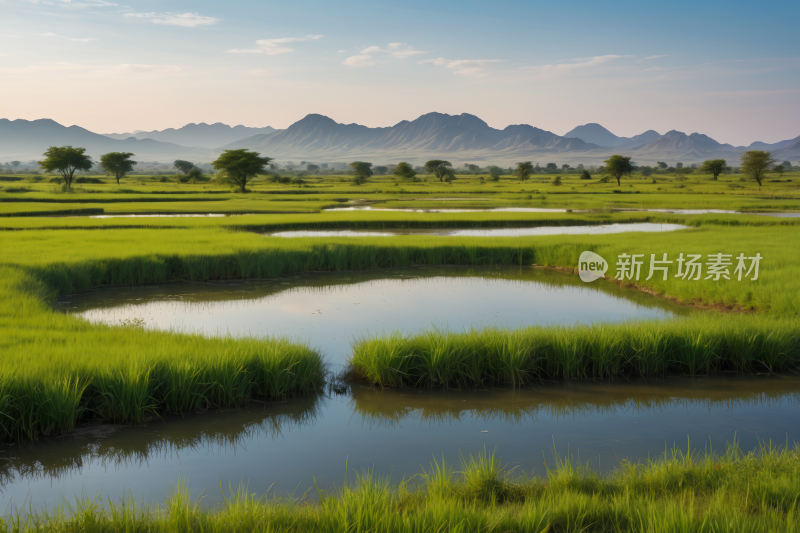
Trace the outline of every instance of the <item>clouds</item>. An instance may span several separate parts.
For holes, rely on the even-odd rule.
[[[525,67],[521,70],[533,75],[536,78],[544,80],[551,79],[557,79],[594,68],[599,66],[616,60],[634,57],[627,55],[603,55],[583,58],[577,58],[556,63],[543,65],[539,66]]]
[[[166,12],[151,12],[147,13],[125,13],[124,16],[130,18],[146,20],[155,24],[176,26],[192,28],[202,26],[209,26],[217,24],[221,19],[211,17],[189,12],[181,14]]]
[[[391,56],[397,59],[404,59],[428,53],[424,51],[416,50],[411,46],[406,43],[393,42],[388,44],[386,48],[382,48],[378,46],[369,46],[363,49],[357,54],[349,57],[344,60],[342,64],[349,67],[368,67],[375,66],[382,63],[381,57]]]
[[[499,59],[474,59],[448,60],[444,58],[437,58],[419,61],[418,64],[428,64],[438,66],[443,66],[453,71],[454,74],[462,76],[481,77],[485,77],[489,75],[488,67],[493,64],[503,63],[507,60]]]
[[[96,65],[65,62],[52,63],[54,64],[0,68],[0,75],[13,75],[17,76],[26,75],[34,79],[47,78],[57,75],[61,77],[85,81],[92,80],[130,80],[130,76],[134,76],[138,79],[147,79],[171,76],[182,73],[184,69],[180,66],[159,64],[140,64],[128,63],[108,65]]]
[[[42,36],[47,37],[53,37],[61,39],[68,40],[74,42],[82,42],[82,43],[95,41],[97,39],[91,37],[81,38],[74,38],[58,35],[49,31],[48,33],[42,34]]]
[[[293,52],[293,47],[285,46],[292,43],[312,41],[322,39],[325,35],[308,35],[304,37],[291,37],[257,40],[256,44],[260,47],[256,49],[234,49],[226,50],[226,53],[243,54],[253,54],[276,55]]]

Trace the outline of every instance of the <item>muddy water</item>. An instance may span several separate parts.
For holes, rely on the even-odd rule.
[[[517,228],[459,229],[398,229],[370,230],[305,230],[272,232],[265,235],[272,237],[294,238],[299,237],[384,237],[408,235],[416,235],[462,237],[509,237],[550,235],[605,234],[631,232],[663,232],[687,229],[687,226],[676,224],[638,223],[621,224],[564,226],[552,226]]]
[[[270,280],[209,283],[186,283],[110,288],[62,298],[56,307],[94,321],[116,324],[140,320],[150,327],[242,336],[282,335],[307,341],[325,354],[330,362],[343,365],[351,351],[350,342],[360,335],[398,330],[410,333],[420,329],[434,327],[458,330],[486,326],[518,327],[522,325],[625,320],[636,318],[664,318],[688,312],[684,308],[650,295],[602,281],[584,284],[575,276],[529,267],[496,268],[429,267],[355,272],[305,274]]]
[[[195,498],[203,492],[203,503],[216,504],[223,498],[220,489],[245,484],[255,493],[300,494],[313,488],[314,477],[321,487],[339,486],[365,468],[397,480],[420,472],[433,458],[457,461],[460,454],[476,453],[485,449],[496,451],[508,466],[545,476],[545,463],[552,465],[553,452],[563,455],[569,453],[605,473],[622,459],[641,460],[663,454],[667,446],[709,446],[721,451],[736,437],[744,448],[753,449],[760,439],[778,444],[800,439],[800,378],[731,376],[640,381],[584,381],[545,383],[516,391],[505,389],[438,391],[380,390],[360,385],[342,394],[300,397],[279,403],[255,404],[245,409],[166,417],[136,427],[102,426],[83,428],[73,434],[36,443],[0,446],[0,501],[4,509],[57,504],[60,497],[87,494],[115,498],[124,494],[159,503],[171,486],[184,479]]]

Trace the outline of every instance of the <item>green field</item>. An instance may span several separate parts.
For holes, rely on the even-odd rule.
[[[408,338],[403,333],[362,339],[354,346],[351,375],[385,386],[469,386],[480,383],[523,384],[542,377],[559,378],[707,373],[719,371],[780,372],[796,370],[800,359],[800,293],[798,231],[800,219],[747,214],[679,214],[614,211],[627,208],[717,209],[751,211],[800,211],[800,177],[788,175],[779,183],[766,183],[762,190],[731,175],[714,182],[702,177],[660,182],[633,178],[620,187],[564,176],[561,187],[539,176],[525,183],[504,179],[496,183],[463,176],[453,184],[399,183],[382,177],[358,188],[345,181],[310,180],[303,187],[257,182],[247,195],[209,184],[161,183],[152,178],[134,177],[120,187],[110,182],[80,185],[67,194],[48,182],[0,182],[0,383],[0,430],[4,441],[38,438],[66,431],[91,418],[114,422],[137,422],[155,414],[241,405],[255,398],[277,398],[320,390],[327,373],[320,354],[295,339],[238,339],[146,330],[135,323],[113,326],[96,325],[52,310],[53,297],[102,286],[249,278],[272,278],[291,273],[429,265],[540,265],[574,274],[581,251],[592,250],[613,263],[622,253],[762,254],[759,280],[643,280],[625,283],[695,308],[692,317],[671,322],[460,332],[431,332]],[[692,529],[714,528],[724,516],[743,529],[797,530],[797,501],[771,495],[796,485],[796,472],[774,479],[759,473],[762,490],[755,511],[748,511],[752,497],[742,487],[751,474],[737,473],[727,481],[698,481],[698,489],[639,489],[638,479],[647,479],[644,469],[623,482],[556,473],[558,479],[574,479],[561,485],[485,481],[504,494],[518,494],[512,503],[473,498],[466,474],[443,501],[433,492],[410,492],[367,477],[359,489],[327,499],[320,507],[299,508],[240,497],[213,514],[190,505],[182,494],[173,495],[167,514],[129,514],[125,520],[169,530],[185,519],[198,529],[225,529],[228,520],[252,521],[254,530],[264,527],[263,517],[270,516],[287,531],[359,523],[383,530],[424,529],[440,520],[499,530],[594,529],[645,530],[658,520]],[[679,223],[688,229],[672,232],[489,238],[414,236],[347,238],[273,238],[259,233],[289,229],[348,229],[573,226],[631,222]],[[356,204],[413,208],[538,207],[573,210],[559,213],[433,213],[369,211],[321,212],[324,207]],[[768,459],[730,460],[723,472],[772,472],[770,465],[796,464],[797,450],[787,450]],[[89,213],[257,213],[243,216],[112,218],[52,216],[84,209]],[[65,513],[52,515],[48,527],[90,531],[124,526],[105,514],[95,526]],[[685,475],[694,480],[705,479],[689,467],[666,463],[651,467],[653,476]],[[734,515],[724,514],[727,496],[736,501]],[[81,517],[90,515],[95,504],[85,501]]]

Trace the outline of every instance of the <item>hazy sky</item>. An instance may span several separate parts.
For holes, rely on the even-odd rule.
[[[800,136],[800,1],[561,2],[437,0],[310,2],[129,0],[0,0],[0,118],[47,118],[105,133],[178,127],[190,122],[215,122],[284,128],[312,111],[340,121],[383,127],[433,111],[476,114],[496,128],[524,122],[561,134],[580,124],[597,121],[618,135],[631,136],[648,129],[707,133],[722,143],[748,144],[756,139],[771,142]]]

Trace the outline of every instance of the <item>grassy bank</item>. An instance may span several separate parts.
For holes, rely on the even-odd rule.
[[[541,379],[580,378],[605,378],[621,376],[660,376],[670,373],[694,375],[720,371],[755,372],[782,372],[796,369],[800,364],[800,333],[796,321],[756,317],[696,315],[690,320],[654,321],[542,327],[536,326],[513,330],[498,328],[475,329],[457,333],[434,330],[413,335],[405,335],[399,332],[355,340],[350,364],[357,376],[380,386],[449,386],[493,384],[521,385]]]
[[[522,477],[506,470],[498,457],[489,452],[463,458],[457,465],[434,462],[417,477],[393,487],[387,480],[365,473],[333,494],[320,493],[319,503],[310,504],[253,495],[242,489],[229,495],[222,506],[212,509],[205,508],[182,487],[173,488],[163,505],[148,506],[126,499],[105,503],[99,498],[85,497],[65,502],[57,509],[10,517],[10,531],[79,531],[88,533],[106,531],[252,531],[291,532],[322,531],[383,532],[440,531],[530,532],[585,531],[669,531],[682,532],[753,531],[794,532],[800,530],[800,445],[784,449],[768,447],[746,454],[734,445],[724,455],[684,453],[674,449],[659,459],[640,464],[623,463],[612,476],[600,477],[571,460],[558,461],[555,469],[547,472],[547,479]]]
[[[800,260],[800,249],[792,245],[792,227],[704,225],[697,229],[657,234],[582,235],[496,239],[433,237],[411,237],[348,239],[271,239],[255,234],[212,227],[174,230],[161,229],[30,231],[5,233],[0,241],[0,348],[5,355],[0,362],[0,405],[3,439],[33,438],[70,429],[82,416],[101,416],[110,420],[135,421],[161,410],[173,411],[239,403],[254,395],[277,396],[314,389],[322,380],[320,356],[305,346],[277,340],[207,338],[129,328],[97,326],[53,312],[47,303],[52,296],[106,285],[156,283],[179,280],[271,278],[291,273],[322,270],[368,269],[420,265],[546,265],[574,268],[581,250],[594,250],[611,261],[619,253],[733,253],[760,254],[764,257],[758,281],[685,281],[678,279],[641,281],[646,289],[686,302],[758,309],[770,318],[741,317],[742,327],[708,323],[715,337],[693,337],[694,331],[675,332],[687,342],[727,342],[730,337],[743,346],[741,360],[710,349],[694,363],[630,355],[648,345],[661,352],[666,333],[652,341],[653,327],[631,336],[626,350],[617,348],[626,340],[608,328],[604,355],[559,356],[543,369],[524,365],[490,372],[493,380],[516,382],[514,375],[611,375],[635,371],[645,375],[674,370],[689,373],[731,368],[744,370],[785,369],[795,363],[796,352],[773,348],[791,344],[796,337],[778,316],[795,317],[800,311],[800,282],[795,274]],[[764,338],[764,353],[745,345],[746,339],[728,332],[730,327]],[[389,384],[378,360],[375,381]],[[589,331],[581,336],[587,351],[595,344]],[[482,376],[483,367],[469,371],[472,376]],[[505,334],[497,331],[499,347]],[[580,348],[565,343],[564,350]]]
[[[305,345],[278,338],[237,339],[153,331],[131,324],[120,328],[97,325],[53,311],[48,304],[54,288],[17,269],[0,268],[0,351],[4,354],[0,363],[0,440],[4,442],[36,438],[71,430],[81,419],[98,418],[111,422],[139,422],[162,411],[175,412],[241,405],[255,398],[278,398],[291,394],[317,391],[323,383],[325,370],[320,354]]]
[[[676,265],[666,281],[657,275],[647,282],[647,263],[643,269],[639,285],[658,294],[695,304],[753,309],[777,315],[797,315],[800,311],[800,280],[795,273],[800,260],[800,247],[793,245],[795,227],[779,226],[728,226],[705,224],[699,228],[665,233],[628,233],[601,235],[568,235],[504,238],[406,236],[372,238],[270,238],[246,232],[233,232],[218,228],[171,229],[139,229],[96,231],[66,230],[57,232],[42,230],[4,233],[0,243],[2,262],[28,271],[64,293],[104,285],[152,283],[173,280],[194,280],[274,277],[288,273],[321,270],[364,269],[418,265],[537,265],[576,268],[580,253],[585,250],[595,251],[611,263],[607,275],[614,276],[616,259],[621,253],[661,254],[666,252],[673,261],[682,253],[752,255],[761,253],[759,280],[684,280],[674,277]]]

